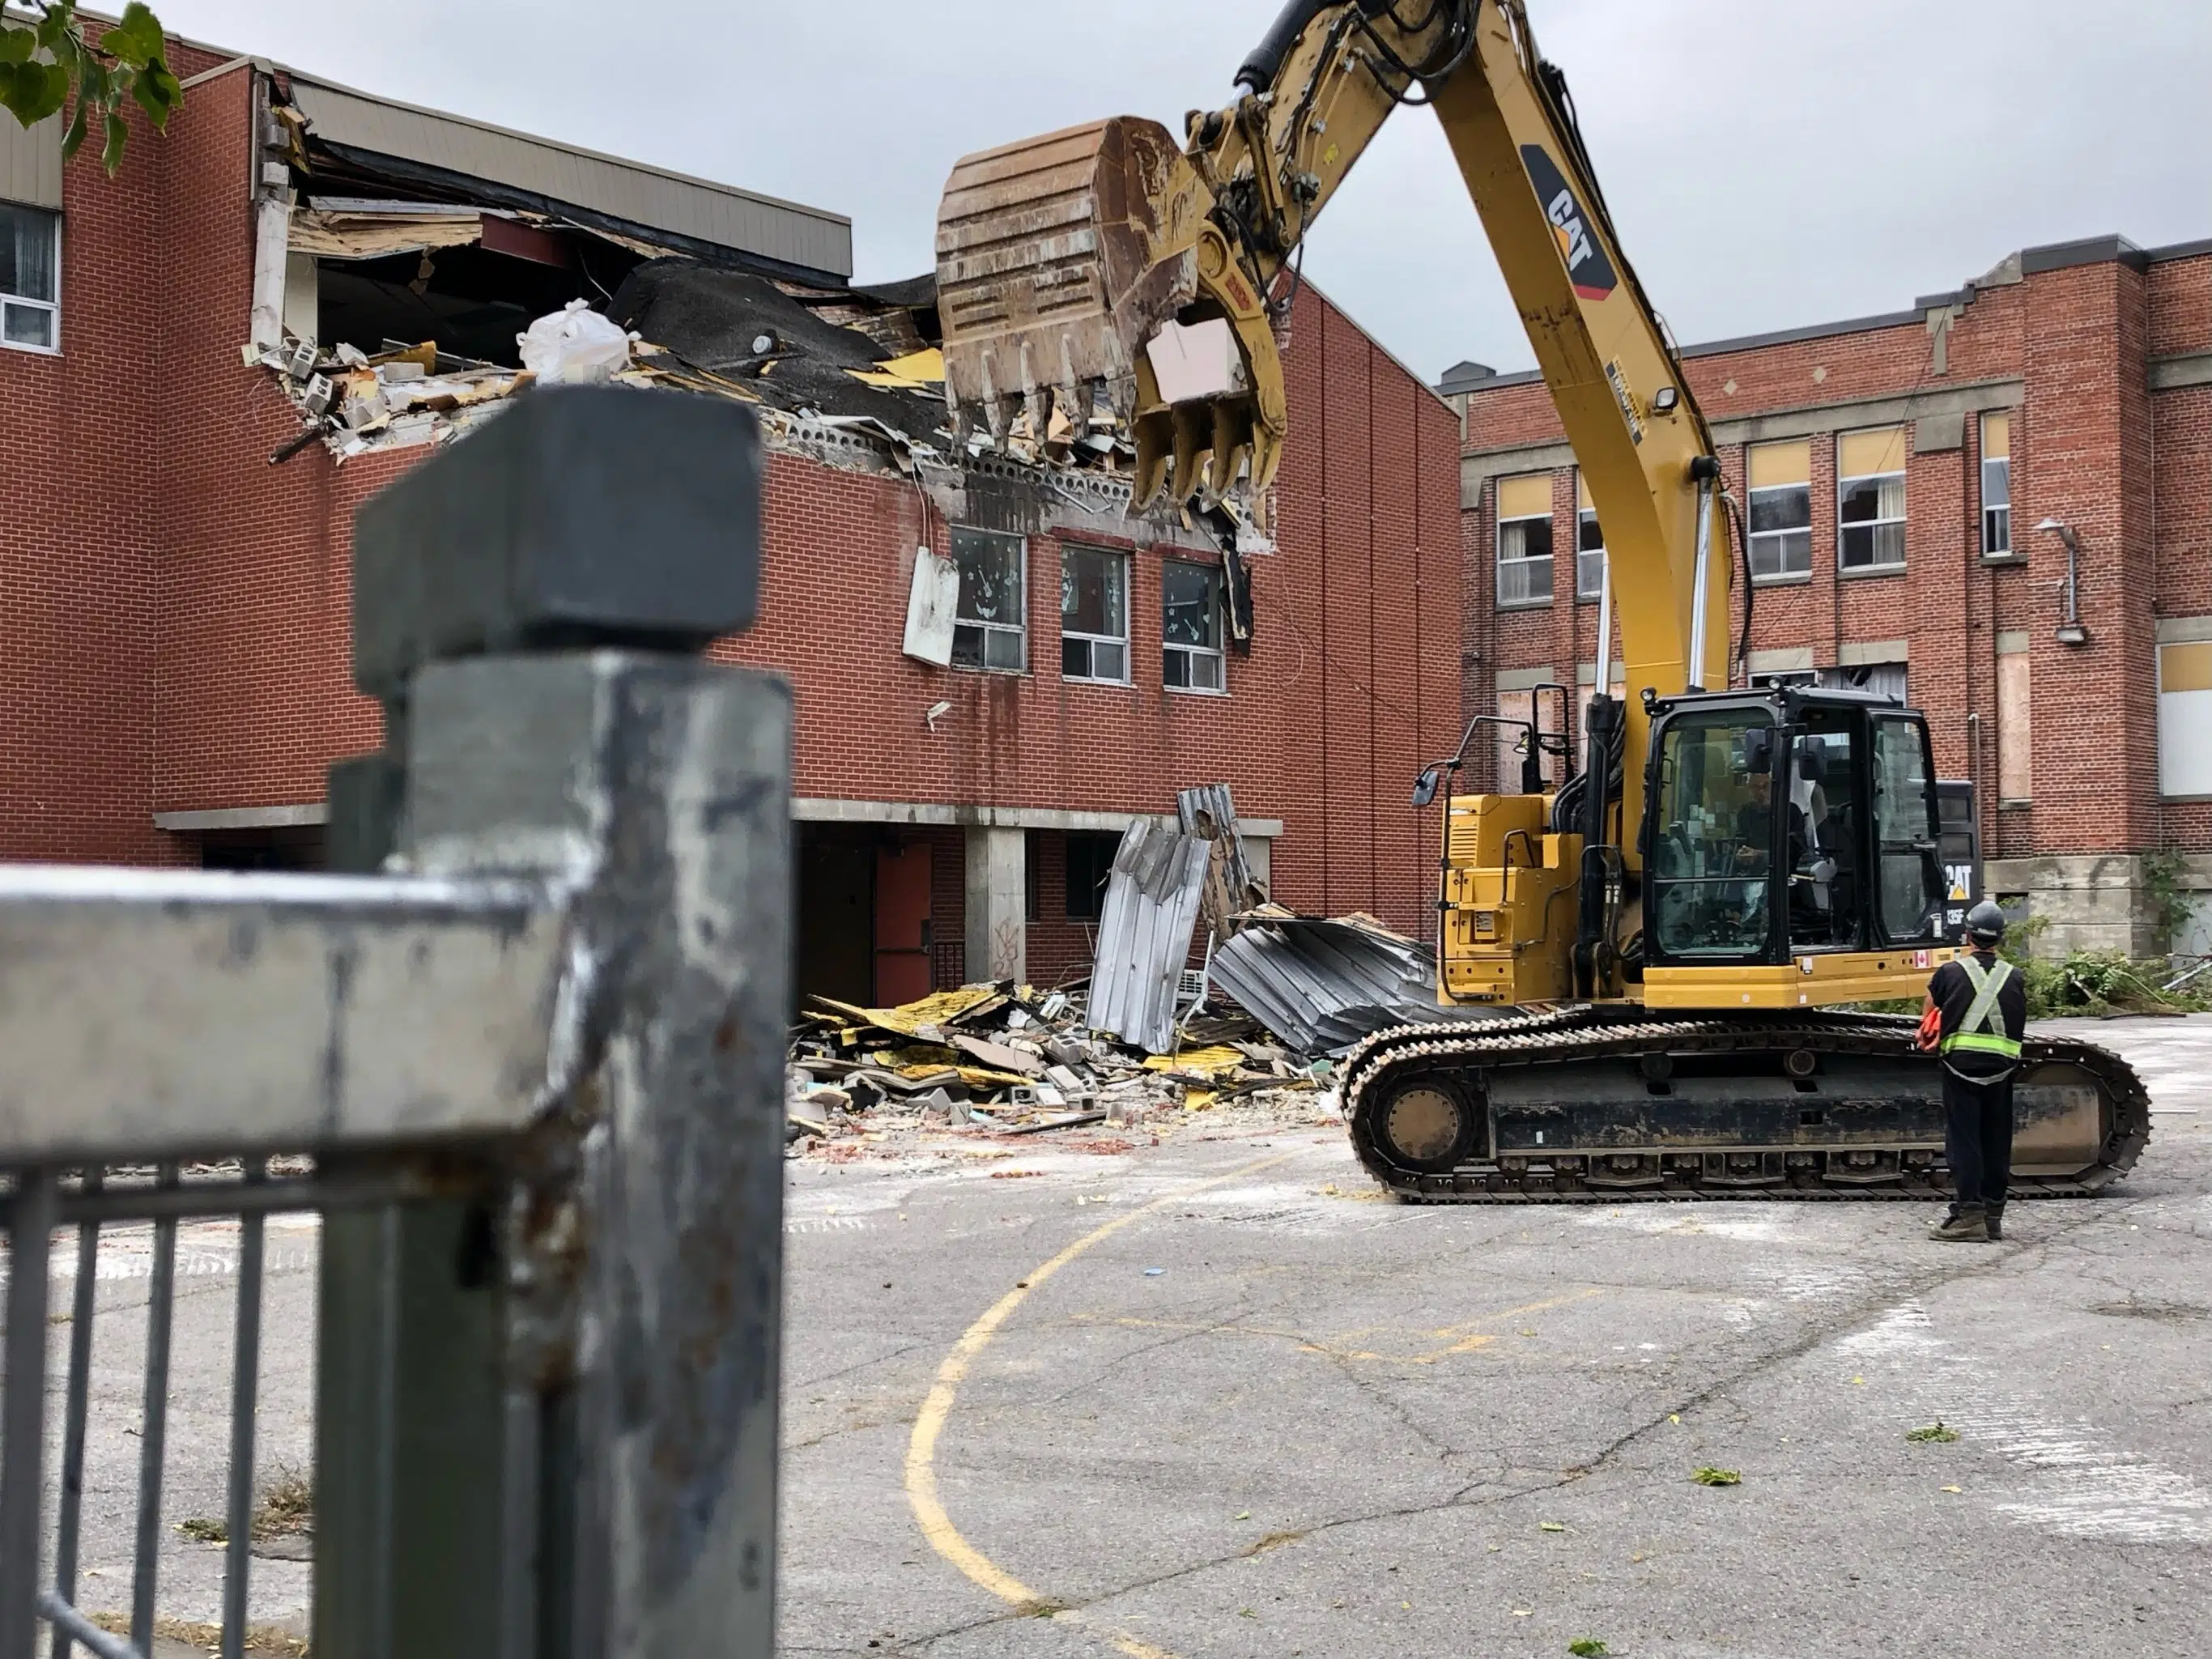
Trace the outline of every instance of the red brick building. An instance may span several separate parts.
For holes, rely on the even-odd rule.
[[[319,860],[326,764],[380,742],[379,712],[349,680],[349,535],[354,507],[477,414],[466,402],[514,363],[513,335],[574,296],[602,306],[644,260],[684,259],[881,341],[928,325],[933,298],[849,289],[849,226],[836,216],[398,104],[182,42],[185,104],[164,139],[140,129],[114,181],[86,154],[64,167],[54,128],[0,136],[0,424],[9,446],[0,491],[0,856],[137,862],[312,865]],[[1411,932],[1426,926],[1430,824],[1406,805],[1412,774],[1454,742],[1461,707],[1462,549],[1455,411],[1308,284],[1283,324],[1294,424],[1270,539],[1245,535],[1235,553],[1172,516],[1129,517],[1120,477],[934,451],[865,417],[772,404],[762,623],[721,654],[786,672],[798,690],[797,788],[806,983],[864,998],[956,975],[1018,972],[1046,983],[1086,967],[1101,860],[1133,816],[1171,812],[1178,786],[1231,783],[1255,865],[1280,902],[1305,911],[1369,910]],[[994,601],[955,643],[991,667],[937,666],[902,652],[918,547],[989,574]],[[367,353],[434,337],[442,402],[361,415],[330,352],[342,340]],[[1224,560],[1249,570],[1249,640],[1233,638]],[[768,397],[792,368],[780,343],[753,367]],[[301,374],[273,368],[304,342],[320,342]]]
[[[1929,713],[1941,770],[1976,782],[1989,889],[2051,918],[2050,944],[2145,951],[2160,948],[2160,854],[2180,854],[2183,886],[2212,890],[2212,240],[2147,251],[2108,237],[2016,252],[1978,280],[1893,313],[1687,348],[1687,375],[1720,443],[1724,478],[1748,520],[1753,563],[1749,672],[1869,685],[1904,695]],[[1441,385],[1463,414],[1462,495],[1467,556],[1464,696],[1468,711],[1523,706],[1537,681],[1595,682],[1600,528],[1582,507],[1573,463],[1540,379],[1462,364]],[[2180,947],[2212,950],[2201,921]]]

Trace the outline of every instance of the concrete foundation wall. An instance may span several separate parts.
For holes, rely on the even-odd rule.
[[[2155,956],[2171,949],[2185,952],[2191,942],[2187,936],[2170,941],[2160,938],[2156,896],[2144,883],[2142,854],[2064,855],[1990,860],[1984,866],[1984,891],[2002,902],[2025,895],[2030,915],[2045,919],[2049,925],[2035,939],[2035,954],[2057,957],[2079,950],[2114,951],[2136,957]],[[2203,895],[2198,908],[2212,902],[2212,855],[2192,855],[2185,860],[2179,884],[2184,890]]]

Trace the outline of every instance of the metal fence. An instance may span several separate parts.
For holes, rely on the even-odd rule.
[[[0,870],[0,1164],[9,1264],[0,1416],[0,1659],[150,1654],[161,1609],[180,1222],[237,1218],[219,1650],[234,1659],[248,1643],[269,1217],[317,1215],[312,1645],[319,1659],[766,1654],[772,1645],[781,1188],[781,1053],[788,963],[790,702],[780,681],[700,659],[702,645],[753,620],[760,459],[750,416],[715,401],[603,389],[540,392],[400,481],[357,517],[354,582],[356,683],[386,706],[386,749],[332,769],[331,861],[356,875],[238,875],[21,866]],[[151,1224],[127,1631],[105,1630],[82,1613],[88,1423],[114,1322],[100,1306],[104,1239]],[[75,1253],[65,1318],[52,1298]]]

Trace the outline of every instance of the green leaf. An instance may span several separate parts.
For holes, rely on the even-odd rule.
[[[1957,1442],[1960,1437],[1958,1431],[1947,1426],[1939,1419],[1934,1425],[1909,1431],[1905,1437],[1910,1442],[1948,1443]]]
[[[58,55],[70,52],[76,45],[78,27],[74,0],[52,0],[35,27],[37,43],[41,48]]]
[[[1571,1642],[1568,1646],[1568,1652],[1578,1659],[1602,1659],[1610,1653],[1607,1642],[1600,1639],[1585,1638]]]
[[[105,139],[101,157],[103,169],[112,177],[119,170],[128,138],[128,123],[119,112],[109,109],[105,117]]]
[[[135,69],[161,59],[165,42],[161,24],[143,0],[131,0],[125,9],[118,25],[106,31],[100,39],[100,48],[118,61]]]
[[[1707,1466],[1700,1468],[1694,1472],[1693,1478],[1698,1484],[1710,1486],[1733,1486],[1741,1483],[1741,1474],[1736,1471]]]
[[[70,89],[67,74],[57,66],[29,62],[0,70],[0,104],[27,127],[48,118],[61,107]]]
[[[168,118],[181,100],[181,88],[173,76],[159,64],[151,64],[137,72],[131,81],[131,94],[144,111],[156,131],[165,131]]]
[[[34,33],[30,28],[14,25],[0,25],[0,65],[14,65],[28,60],[35,48]]]
[[[76,100],[75,108],[64,136],[62,152],[64,161],[73,157],[81,148],[88,132],[91,105],[81,96]]]

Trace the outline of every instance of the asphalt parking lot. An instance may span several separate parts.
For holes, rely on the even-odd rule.
[[[1925,1205],[1742,1203],[1540,1208],[1411,1208],[1381,1200],[1332,1128],[1310,1126],[1096,1152],[1000,1146],[940,1161],[793,1164],[789,1209],[781,1650],[793,1654],[1240,1656],[1561,1653],[1597,1641],[1612,1655],[2191,1654],[2212,1645],[2212,1392],[2203,1362],[2212,1332],[2212,1019],[2089,1023],[2086,1033],[2136,1060],[2158,1106],[2151,1146],[2132,1177],[2106,1199],[2015,1204],[2001,1246],[1934,1245]],[[1735,1471],[1735,1485],[1699,1485],[1699,1468]]]

